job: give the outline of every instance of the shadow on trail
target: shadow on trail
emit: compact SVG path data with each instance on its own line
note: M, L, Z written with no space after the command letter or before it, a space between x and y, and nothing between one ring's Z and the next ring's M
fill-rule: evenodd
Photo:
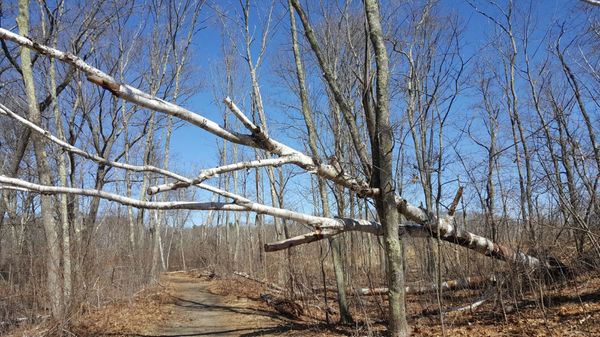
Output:
M546 296L544 299L545 305L551 307L560 305L566 303L577 303L596 302L600 302L600 290L594 291L576 295L564 295Z
M108 336L131 337L175 337L179 336L183 337L200 336L221 336L225 335L230 337L232 333L240 332L240 336L246 336L245 334L241 334L245 331L252 331L254 332L258 329L254 328L241 328L239 329L221 330L206 332L189 333L163 334L133 334L111 333L103 333L91 335L87 335L87 337L103 337ZM255 336L253 335L247 335L250 336Z
M186 308L191 309L196 309L204 311L225 311L239 314L255 316L253 315L263 316L276 319L287 322L289 319L282 315L266 310L253 308L249 308L229 306L213 304L208 304L190 300L177 297L173 297L178 301L175 305Z
M279 334L292 331L301 331L306 333L313 332L319 332L328 331L344 335L345 331L338 328L334 325L328 325L324 323L320 324L310 324L290 323L288 324L267 328L243 328L205 332L177 334L162 334L158 335L154 334L131 334L127 335L119 334L102 334L94 335L94 337L107 336L147 337L174 337L179 336L183 337L202 336L217 336L224 335L231 336L235 333L239 333L238 337L247 337L272 336L275 334ZM244 331L249 331L251 332L244 333Z
M335 333L342 335L344 335L348 332L339 328L335 325L323 323L317 324L309 324L293 323L289 323L289 324L268 328L257 329L251 332L245 334L241 334L240 337L253 337L269 335L270 336L291 331L301 331L307 334L310 332L320 332L327 331Z

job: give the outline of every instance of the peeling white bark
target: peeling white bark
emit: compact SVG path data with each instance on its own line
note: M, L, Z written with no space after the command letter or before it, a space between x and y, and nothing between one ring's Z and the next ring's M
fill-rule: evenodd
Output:
M231 203L205 202L177 201L179 202L148 202L122 196L108 192L90 189L86 189L63 187L48 186L27 182L20 179L0 175L0 183L5 185L9 188L14 187L27 190L31 192L37 192L43 194L70 194L97 197L107 200L117 202L123 205L146 209L173 210L177 209L200 210L216 210L239 211L247 211L245 207Z

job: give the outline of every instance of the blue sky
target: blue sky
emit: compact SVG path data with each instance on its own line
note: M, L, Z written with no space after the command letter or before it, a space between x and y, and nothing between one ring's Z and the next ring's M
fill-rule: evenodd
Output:
M277 8L275 16L280 19L275 29L276 32L269 41L265 60L259 74L262 93L269 122L270 131L278 139L301 150L303 146L294 135L299 133L288 127L293 122L289 121L290 116L300 117L299 112L280 106L283 100L297 105L296 99L282 86L281 80L273 72L272 63L276 63L278 57L289 55L289 21L280 4L276 3ZM213 93L214 78L222 74L220 61L222 57L222 32L217 22L214 10L210 6L205 8L203 15L206 20L206 28L199 32L194 41L193 58L192 63L197 69L195 74L204 85L201 91L190 99L185 105L191 110L220 123L223 117L223 109ZM201 168L213 167L218 163L217 138L195 127L185 124L176 130L172 137L173 168L187 174L192 174ZM457 13L464 28L464 57L472 56L480 52L487 40L495 31L494 24L473 10L465 0L443 0L439 3L444 11ZM539 2L534 1L534 21L544 28L550 22L565 20L571 15L570 10L563 10L570 1L564 0L544 0ZM306 188L307 178L295 178L287 202L303 211L312 212L312 207L303 194L297 193L302 185ZM471 111L473 103L472 99L468 94L462 96L456 103L453 113L464 116L459 121L468 121L475 118ZM235 1L223 1L217 3L233 16L229 24L234 26L239 4ZM238 93L238 102L243 108L248 106L250 89L246 88ZM448 138L457 137L461 125L457 123L449 127ZM463 150L476 155L480 148L466 143ZM247 67L240 55L240 71L244 73L239 77L247 77ZM412 188L412 200L420 200L420 191L416 188ZM490 6L484 7L485 1L473 1L486 11L493 10ZM455 167L446 177L453 175L462 169ZM251 24L251 29L257 29L256 35L260 35L260 29ZM237 29L238 39L242 38L242 32ZM266 3L259 3L263 12ZM515 1L520 7L526 2ZM257 12L254 7L251 16ZM297 125L303 129L302 124ZM216 184L216 180L210 181Z

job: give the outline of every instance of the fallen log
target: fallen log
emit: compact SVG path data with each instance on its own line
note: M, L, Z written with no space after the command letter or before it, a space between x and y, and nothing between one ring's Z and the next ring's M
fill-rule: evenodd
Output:
M488 284L492 284L496 282L496 276L484 277L474 276L476 277L470 277L446 281L441 284L442 291L451 291L461 289L478 289ZM422 294L436 292L438 288L438 284L431 284L423 286L408 286L404 289L407 294ZM388 293L388 287L378 287L376 288L361 288L357 290L357 294L364 296L383 295Z
M260 298L268 305L284 316L290 319L297 319L305 312L302 306L294 301L286 298L274 297L268 294L261 294Z
M463 306L455 306L447 308L442 311L445 313L458 312L471 311L471 312L483 304L493 296L493 293L489 293L484 295L478 299L474 302ZM422 311L422 315L426 316L437 315L439 314L439 309L427 309Z
M490 296L492 295L487 295L483 297L482 297L476 301L470 304L463 306L456 306L448 308L443 311L447 313L450 312L457 312L468 311L466 310L472 311L483 304L492 297Z
M50 318L50 315L37 315L34 317L19 317L11 319L7 321L0 321L0 326L8 326L22 324L20 323L27 322L44 321Z
M244 272L234 271L233 274L237 276L241 277L266 286L275 290L278 292L283 292L284 290L285 289L273 283L255 278Z

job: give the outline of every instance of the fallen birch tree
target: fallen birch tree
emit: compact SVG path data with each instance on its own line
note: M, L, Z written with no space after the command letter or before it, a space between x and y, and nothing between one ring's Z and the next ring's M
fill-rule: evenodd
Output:
M132 171L148 171L163 175L175 180L171 183L149 187L148 194L154 194L194 186L234 199L236 203L226 204L183 202L176 203L136 202L105 192L44 186L19 182L15 178L2 177L2 183L42 193L66 193L95 196L139 208L207 210L252 211L311 225L315 230L304 235L265 245L265 251L276 251L320 240L350 231L360 231L379 235L383 234L381 225L376 222L357 219L333 219L313 216L251 202L246 198L200 183L219 174L252 168L293 164L311 173L345 187L363 197L372 198L379 194L379 189L370 187L368 183L340 171L333 165L326 164L271 138L256 125L227 97L224 102L233 114L251 133L243 134L228 130L203 116L118 81L109 75L85 62L77 56L35 42L28 38L0 27L0 39L8 40L47 56L70 64L85 74L90 82L109 91L115 96L134 104L184 120L224 140L266 151L277 158L240 162L204 170L192 179L152 166L143 167L107 161L77 149L4 107L0 111L29 127L67 150L96 161L101 160L105 164ZM396 196L395 204L399 212L416 225L400 224L404 232L415 235L439 237L443 240L475 251L481 254L504 261L532 268L543 266L539 259L464 230L455 228L452 213L440 218L424 209L413 205L400 196Z

